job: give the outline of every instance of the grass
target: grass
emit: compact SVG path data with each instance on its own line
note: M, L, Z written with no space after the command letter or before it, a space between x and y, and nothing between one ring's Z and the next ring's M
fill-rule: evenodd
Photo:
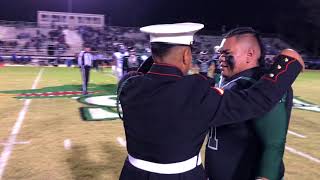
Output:
M319 105L320 103L320 94L319 96L320 90L320 75L319 71L307 71L307 72L300 74L293 86L294 90L295 96L299 96L303 98L305 100L315 103Z
M47 179L52 180L83 179L118 179L123 162L126 157L126 149L120 146L116 140L117 137L124 137L122 122L118 120L114 121L87 122L82 120L79 111L80 107L87 106L73 99L67 98L55 98L51 99L33 99L30 106L20 132L16 141L30 141L29 144L15 145L4 174L3 180L15 179L38 180ZM308 136L304 139L288 134L287 139L287 145L318 158L320 157L320 132L319 113L297 110L293 110L290 126L290 130ZM0 69L0 91L9 90L21 90L30 89L41 68L31 67L6 67ZM293 180L311 180L320 178L319 164L286 151L285 157L286 169L286 179ZM22 107L24 101L0 94L0 142L6 141ZM53 87L67 85L77 85L81 84L79 69L74 68L45 68L37 88ZM295 94L306 100L320 105L320 72L310 71L300 75L293 87ZM100 85L115 84L116 80L111 74L110 68L102 72L91 71L90 83ZM72 142L72 148L68 150L64 149L63 142L69 138ZM0 146L1 152L4 147Z

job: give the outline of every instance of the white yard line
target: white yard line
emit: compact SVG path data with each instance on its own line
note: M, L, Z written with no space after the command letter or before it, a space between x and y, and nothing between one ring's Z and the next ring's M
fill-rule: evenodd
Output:
M294 154L298 155L305 158L317 163L320 163L320 159L313 157L312 156L305 153L297 150L293 148L286 146L285 149L290 152Z
M126 140L125 140L121 137L117 137L117 140L119 144L123 147L126 147Z
M302 138L306 138L306 136L292 131L288 130L288 133L295 136Z
M30 141L23 141L21 142L15 142L14 144L22 145L25 144L30 144ZM9 143L5 142L7 143L0 143L2 145L9 145Z
M0 163L0 180L2 179L4 172L6 166L12 152L12 150L14 146L16 143L16 138L19 133L20 130L26 114L28 110L29 106L31 102L31 99L27 99L29 100L25 100L23 108L22 108L16 121L14 126L13 127L10 135L7 142L6 141L2 154L1 152ZM38 75L33 83L32 88L33 89L35 89L43 73L44 69L41 69L38 74Z

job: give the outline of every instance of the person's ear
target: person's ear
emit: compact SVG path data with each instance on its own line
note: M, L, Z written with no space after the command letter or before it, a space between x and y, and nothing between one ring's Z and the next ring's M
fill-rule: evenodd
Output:
M247 57L246 62L249 63L251 62L256 52L255 51L253 48L249 48L247 52L247 56L246 54Z
M189 48L185 48L184 50L183 57L183 64L186 65L190 65L190 64L192 61L192 55L191 48L187 47Z

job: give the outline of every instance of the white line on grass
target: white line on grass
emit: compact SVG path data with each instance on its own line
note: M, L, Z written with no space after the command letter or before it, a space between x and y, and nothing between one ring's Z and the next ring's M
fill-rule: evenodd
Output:
M1 180L6 166L9 158L11 154L13 147L16 142L16 138L20 130L26 114L28 110L29 106L31 102L31 99L27 99L29 100L25 100L23 108L22 108L16 121L14 126L13 127L10 135L1 155L0 160L0 180ZM44 69L41 69L38 74L38 75L33 83L32 88L33 89L35 89L43 73Z
M308 159L314 162L319 163L320 163L320 159L313 157L312 156L305 153L299 151L293 148L286 146L285 149L290 152L292 153Z
M288 130L288 133L301 138L306 138L306 136L292 131Z
M117 140L119 144L123 147L126 147L126 140L125 140L121 137L117 137Z
M13 144L19 144L17 145L23 144L21 145L26 144L30 144L30 141L24 141L20 142L16 142ZM2 145L9 145L9 143L5 142L7 143L0 143Z

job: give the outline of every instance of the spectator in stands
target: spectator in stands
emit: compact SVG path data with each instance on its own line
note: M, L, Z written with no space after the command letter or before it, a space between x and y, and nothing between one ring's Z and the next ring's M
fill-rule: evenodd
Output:
M29 55L27 55L25 61L26 59L26 63L30 63L32 60L31 56Z
M197 60L196 64L198 65L199 69L199 74L204 75L202 76L208 77L208 73L209 69L212 64L213 61L207 57L207 53L209 52L206 51L201 51L199 54L199 58Z
M11 60L13 63L17 63L17 57L15 53L13 53L11 57Z

